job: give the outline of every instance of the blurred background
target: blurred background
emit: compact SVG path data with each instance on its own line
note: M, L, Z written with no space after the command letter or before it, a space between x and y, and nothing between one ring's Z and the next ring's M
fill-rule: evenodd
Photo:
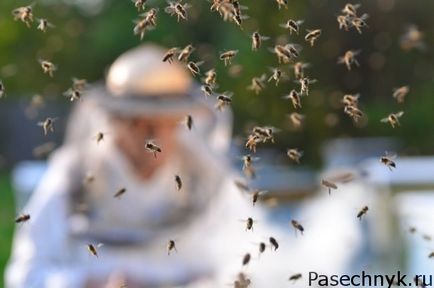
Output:
M434 187L434 160L428 155L434 155L434 126L432 122L434 107L434 16L434 2L429 0L398 1L394 0L364 0L359 11L369 14L368 26L360 35L353 29L347 32L339 30L336 18L346 2L326 0L290 1L288 9L277 9L277 4L271 0L240 2L250 8L243 12L249 16L241 29L233 23L223 21L218 13L209 11L210 3L206 1L190 0L189 21L176 22L176 18L164 13L165 1L148 0L150 7L159 7L157 29L147 32L142 42L133 32L134 20L139 18L134 3L128 0L56 0L22 1L2 0L0 4L0 79L6 88L6 94L0 101L0 272L4 269L9 254L15 218L27 198L13 197L20 191L31 192L44 168L45 153L33 149L45 143L47 150L62 143L63 131L71 103L63 94L71 85L73 77L86 79L90 83L103 80L107 68L119 54L144 42L154 42L166 47L183 47L192 43L196 48L192 61L205 61L201 71L216 68L220 92L233 91L234 130L233 153L234 167L241 169L242 163L237 157L243 154L242 145L251 125L272 126L281 129L276 135L276 143L261 146L259 154L263 159L255 185L276 192L278 202L294 205L306 195L318 190L318 176L332 169L355 167L365 175L365 183L377 191L384 191L384 203L395 203L388 229L402 221L404 228L410 225L410 220L399 220L417 206L427 204ZM267 49L275 44L289 42L303 44L300 61L311 63L305 74L318 81L311 86L311 94L304 98L301 113L307 116L303 129L295 130L289 126L287 116L293 109L282 97L298 86L292 79L283 82L277 87L271 82L258 95L247 89L253 77L271 73L269 68L278 66L276 56ZM11 10L34 3L34 17L47 18L55 27L44 33L13 19ZM359 106L367 117L356 126L344 112L341 100L343 95L360 93ZM388 169L375 173L379 158L386 150L396 152L402 159L393 175L381 176ZM343 64L337 66L337 59L350 49L362 51L358 56L360 67L348 72ZM299 147L304 153L302 164L296 167L287 157L274 157L286 153L287 147ZM289 19L304 19L299 36L291 35L279 25ZM58 118L55 133L44 136L37 124L48 116ZM400 126L394 129L379 121L390 113L404 111ZM256 30L269 38L258 52L251 51L251 34ZM304 40L305 29L322 29L322 35L312 49ZM38 62L41 58L50 60L58 66L53 78L44 75ZM392 96L393 89L405 85L410 86L410 92L404 103L398 104ZM219 53L232 49L240 50L228 68L218 58ZM427 258L425 254L413 251L403 256L409 267L416 267L419 257ZM407 43L409 31L419 31L416 46ZM292 76L290 65L280 65L283 70ZM275 211L276 222L285 209ZM33 172L27 175L29 166Z

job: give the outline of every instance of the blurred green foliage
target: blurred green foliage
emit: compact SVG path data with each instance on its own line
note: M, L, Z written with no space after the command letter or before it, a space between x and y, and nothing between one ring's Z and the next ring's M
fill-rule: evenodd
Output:
M36 22L30 30L22 23L13 21L11 12L14 8L32 3L28 1L2 0L0 6L0 75L11 97L39 93L47 96L54 96L67 105L61 95L70 85L72 77L85 78L92 82L102 79L107 68L117 56L129 49L145 42L156 42L167 47L183 47L191 42L197 49L191 59L206 61L201 70L217 67L219 91L234 91L233 106L235 113L235 132L246 137L246 125L250 123L276 126L283 130L278 136L277 147L283 150L289 146L304 147L307 163L319 164L319 148L325 139L343 136L361 137L370 136L390 136L399 138L406 148L404 154L421 154L434 153L434 129L430 119L434 108L433 55L434 2L429 0L400 1L396 0L375 0L363 1L359 13L369 13L368 27L361 36L353 29L348 32L338 29L336 17L347 1L316 0L304 1L289 1L289 9L277 10L277 4L273 0L239 1L249 8L243 12L249 16L241 29L233 23L223 22L218 13L209 11L210 2L200 0L187 1L193 6L189 11L189 21L177 22L175 17L168 16L164 11L165 1L149 0L147 9L154 6L159 8L157 29L147 33L143 41L133 34L133 20L138 18L138 12L130 0L105 0L99 9L91 8L87 9L75 3L95 3L95 1L37 1L34 7L34 16L46 18L56 26L45 33L36 30ZM303 132L288 131L286 114L294 111L289 103L280 98L299 85L289 80L276 87L272 83L258 95L247 89L252 77L270 73L269 67L278 66L276 56L267 49L282 41L301 44L304 48L300 60L311 63L312 67L307 70L308 77L319 80L312 87L312 93L303 99L302 113L308 115ZM339 100L344 93L361 93L360 107L367 114L369 121L364 127L356 128L351 121L343 112ZM404 51L400 49L399 38L408 24L416 24L425 35L424 40L428 48L424 51ZM218 58L218 53L230 49L240 50L233 63L242 65L242 74L238 77L230 77L228 70ZM359 60L362 66L348 73L343 65L336 65L337 58L349 49L361 49ZM378 121L390 113L405 110L401 127L394 129ZM59 68L53 79L41 73L37 58L45 58L53 61ZM251 52L250 34L257 29L261 34L271 37L258 52ZM397 104L392 97L392 88L410 84L411 91L405 104ZM300 35L291 35L278 25L290 19L304 19ZM305 29L322 28L323 34L312 49L304 40ZM291 72L289 65L280 65L287 73Z
M4 271L9 256L13 233L14 228L15 210L12 189L9 181L9 174L4 172L0 172L0 271ZM3 279L4 275L3 273L0 273L0 287L3 287L4 283Z

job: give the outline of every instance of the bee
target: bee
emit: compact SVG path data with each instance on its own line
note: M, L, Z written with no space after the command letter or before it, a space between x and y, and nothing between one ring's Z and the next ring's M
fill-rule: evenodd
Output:
M148 12L141 14L142 18L142 19L134 21L135 25L136 24L134 28L133 29L134 35L140 35L140 40L143 40L143 38L146 32L154 29L156 25L156 19L158 11L157 9L153 8L151 8Z
M31 217L29 214L23 214L19 216L15 219L15 223L23 223L29 221Z
M171 255L170 254L173 249L176 253L177 251L176 245L174 240L169 240L167 244L167 255Z
M237 25L238 26L242 29L242 24L243 20L250 18L246 15L242 15L238 13L234 13L232 17L232 19Z
M259 198L259 196L263 194L269 192L265 190L255 190L252 194L252 203L254 207Z
M349 15L338 15L337 17L337 21L339 25L339 29L341 30L342 28L346 30L344 31L349 31L349 28L350 20L348 16Z
M244 255L242 261L242 265L244 266L248 265L251 259L251 255L248 253Z
M260 254L264 253L266 248L266 244L264 242L260 242L259 245L259 254Z
M282 27L289 30L291 36L293 31L295 33L296 33L298 36L299 32L300 25L305 21L301 20L296 21L291 19L286 22L287 23L281 24L280 23L280 27Z
M298 92L297 91L293 89L294 90L291 90L289 94L283 97L283 99L287 99L291 100L292 104L295 109L300 108L302 107L301 102L300 96Z
M98 258L98 254L97 249L101 247L102 246L104 245L100 243L98 245L90 244L87 245L88 252L94 256Z
M12 15L14 16L14 21L19 20L26 24L26 25L29 29L31 25L31 22L33 22L33 5L35 4L32 4L32 5L20 7L17 8L12 11Z
M339 57L337 63L340 64L345 64L349 72L350 70L351 72L351 67L354 63L358 68L360 65L356 58L354 57L356 56L362 51L358 50L349 50L347 51L346 51L343 57Z
M360 94L347 94L343 96L342 103L346 106L352 106L357 107L358 103L358 100L360 96Z
M133 1L136 8L137 8L139 12L140 12L140 11L145 9L145 7L147 0L132 0L132 3Z
M57 68L53 63L46 60L44 60L40 59L39 62L44 73L50 75L48 76L53 77L53 72L57 70Z
M278 6L279 11L282 5L285 9L288 9L288 0L276 0L276 1L278 5Z
M322 30L320 29L317 29L313 30L305 30L308 32L305 36L305 41L309 42L311 46L312 47L313 47L316 40L321 36L322 32Z
M253 128L253 134L257 136L264 143L268 141L271 141L273 144L274 142L274 133L279 131L277 130L279 129L272 127L261 127L257 126Z
M401 35L400 39L400 43L401 49L406 50L411 50L415 48L418 48L419 50L423 50L427 47L423 40L424 36L424 33L420 31L416 25L412 24L412 25L407 26L405 31L403 35Z
M149 152L153 153L155 159L156 157L157 159L157 153L161 153L162 151L162 149L151 141L147 141L145 144L145 149Z
M417 229L414 227L410 227L409 229L409 233L413 234L416 233Z
M268 82L271 82L269 81L274 80L275 82L275 86L278 86L279 82L283 75L283 72L278 68L271 68L272 72L273 72L271 76L269 77Z
M217 96L217 103L215 106L215 107L218 111L222 111L228 106L232 103L232 93L230 93L226 92Z
M233 58L238 54L238 50L230 50L225 52L224 52L219 55L219 59L224 61L225 65L225 66L230 65Z
M164 62L173 63L173 59L178 51L178 47L172 47L174 48L170 48L164 55L162 61Z
M191 44L189 44L181 50L181 51L178 55L178 60L182 62L187 62L190 56L195 49Z
M245 147L254 152L255 154L256 152L256 145L262 140L256 135L249 135L246 142Z
M365 206L358 212L357 217L359 220L362 220L363 215L365 215L368 211L369 210L368 206Z
M365 13L360 17L356 17L352 18L351 22L352 26L354 26L360 35L361 33L362 35L362 28L367 27L368 27L365 20L370 17L369 16L369 15Z
M5 90L6 90L4 85L2 81L0 79L0 97L1 99L4 95L5 97Z
M388 167L390 171L394 170L391 168L396 168L396 163L393 161L396 157L396 155L388 155L390 154L386 152L385 155L384 155L380 158L380 162Z
M70 99L71 103L72 102L75 100L80 100L82 96L82 91L77 89L71 88L69 89L63 93L64 96Z
M38 123L37 125L42 127L44 132L45 137L48 133L48 131L54 132L54 128L53 123L58 119L56 118L52 118L48 117L43 121Z
M393 128L400 125L399 118L405 113L402 111L398 111L400 112L394 113L389 114L386 118L381 119L380 121L384 123L390 123L390 124L392 127Z
M170 5L166 7L164 11L170 15L172 16L176 15L178 17L177 18L178 23L180 19L187 20L187 9L191 7L189 4L181 4L181 1L173 2L169 1L168 4Z
M314 83L318 81L315 79L310 79L307 77L303 77L305 78L301 78L297 81L299 82L301 86L300 90L300 94L303 95L303 94L307 96L309 93L309 85Z
M229 3L229 0L212 0L212 3L210 7L210 11L220 11L220 8L224 5Z
M256 51L261 47L262 41L265 41L269 39L269 37L260 35L259 32L255 31L252 35L252 51Z
M358 16L357 15L357 9L362 5L358 4L353 4L347 3L341 11L346 15L354 17Z
M395 98L396 99L398 103L403 103L407 94L411 91L410 90L409 86L404 86L397 88L393 90L393 98Z
M126 194L124 193L128 190L124 187L122 188L121 188L115 193L113 197L116 198L120 199L123 194Z
M290 159L294 161L298 164L300 163L300 159L303 155L303 151L296 149L298 148L294 148L292 149L288 149L287 151L287 155Z
M245 192L248 192L250 189L248 185L238 180L235 180L234 183L238 189L239 189Z
M206 85L213 86L217 85L216 84L216 79L217 75L215 71L215 69L210 69L205 73L205 77L204 81Z
M88 171L84 177L82 181L83 184L85 185L91 183L95 180L95 177L93 173L89 171Z
M338 186L334 183L328 180L322 179L321 182L322 185L328 189L329 196L331 194L331 190L334 189L334 190L338 189Z
M282 63L288 63L299 56L299 51L301 50L301 46L294 44L288 44L284 45L277 45L273 48L272 52L276 54L277 55L279 64Z
M297 233L297 231L300 231L301 235L302 234L303 236L304 228L299 222L295 220L291 220L291 224Z
M431 241L432 239L433 238L429 235L427 234L423 234L425 235L422 235L423 240L427 241Z
M174 177L177 190L178 191L180 191L182 187L182 181L180 176L179 175L175 175Z
M247 87L247 89L252 90L257 94L265 88L266 75L264 74L259 77L256 77L252 78L251 83L251 85Z
M246 222L246 231L250 230L253 231L253 226L254 222L257 222L252 219L254 218L249 217L245 220Z
M243 162L243 166L242 169L247 177L254 178L255 176L255 170L253 166L252 162L257 160L260 159L256 157L252 157L249 153L248 155L244 155L242 158Z
M434 258L434 252L432 252L428 255L428 258L431 258L429 259Z
M39 22L38 27L37 25L37 29L43 31L41 32L46 32L47 30L47 28L54 28L55 26L49 22L48 21L47 19L41 18L36 20L40 21Z
M187 67L194 77L195 76L198 74L200 74L200 70L199 66L203 64L204 62L202 61L198 62L194 62L190 61L189 63L188 61Z
M269 237L269 241L271 245L274 249L275 252L279 247L279 245L277 241L274 237Z
M209 84L205 84L201 86L201 90L205 95L206 96L208 97L214 94L212 87L213 86L207 85Z
M94 137L94 140L95 138L97 144L98 144L102 141L103 141L107 133L102 132L98 132Z
M80 90L80 91L86 88L87 84L87 80L86 79L82 79L72 78L72 83L73 81L72 88L72 89L76 90Z
M351 117L353 121L357 123L360 118L363 117L364 113L358 108L356 106L350 105L346 105L344 109L344 112Z
M293 65L293 69L294 73L296 79L300 79L304 78L304 69L310 67L310 65L309 63L297 62Z
M295 282L300 279L302 278L302 274L300 273L296 273L298 274L294 274L290 276L288 280L290 281L294 281Z
M305 118L305 115L294 112L289 115L288 116L291 123L295 128L300 128L302 125Z
M193 117L190 115L186 115L183 122L184 122L185 127L186 127L190 132L193 127Z

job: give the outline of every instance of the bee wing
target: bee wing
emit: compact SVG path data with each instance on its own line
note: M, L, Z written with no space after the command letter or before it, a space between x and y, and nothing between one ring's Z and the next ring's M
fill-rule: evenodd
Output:
M384 118L379 121L383 123L388 123L389 122L388 117Z
M316 79L309 79L309 84L312 84L318 82L318 80Z
M270 39L270 37L268 36L262 36L261 34L261 38L260 36L261 40L265 41Z
M195 62L196 66L200 66L205 62L203 61L198 61L200 62Z
M230 91L226 91L222 93L224 96L231 98L233 97L234 93Z
M101 247L105 245L102 243L98 243L96 246L96 248L100 248Z
M401 117L404 113L404 111L400 111L395 114L397 117Z
M385 156L388 158L392 160L397 158L397 154L395 152L385 151Z
M300 25L304 23L304 20L300 20L296 21L297 24Z
M287 27L288 29L288 27L287 23L283 23L285 24L279 24L279 26L286 29Z
M369 18L369 14L365 13L363 15L358 18L362 20L363 20L363 21Z

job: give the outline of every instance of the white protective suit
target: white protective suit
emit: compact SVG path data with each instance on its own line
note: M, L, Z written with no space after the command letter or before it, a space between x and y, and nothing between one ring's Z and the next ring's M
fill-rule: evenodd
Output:
M144 283L144 287L230 287L239 271L243 271L251 278L253 287L307 287L306 279L294 284L287 281L292 273L314 271L321 273L344 273L361 245L361 232L354 216L357 199L363 196L363 188L353 184L346 185L351 192L318 198L305 205L298 219L306 221L304 235L296 236L290 227L276 227L269 223L264 209L261 205L253 206L249 196L241 193L234 184L235 175L230 168L226 156L230 139L230 114L224 113L214 115L212 123L200 122L201 115L194 115L197 124L191 132L181 126L178 134L179 148L177 155L147 181L141 181L134 176L128 163L111 140L106 114L91 101L83 100L72 115L65 143L51 158L48 170L23 212L32 215L29 222L17 227L11 258L5 274L7 288L78 288L83 286L87 278L105 277L114 272L121 273ZM269 236L275 237L281 246L275 252L268 246L264 254L258 256L258 242L268 243ZM89 254L86 247L88 243L105 245L98 249L98 258ZM185 183L181 191L176 191L173 174L179 174ZM98 145L93 137L97 131L108 131L108 136ZM168 256L166 246L169 239L175 239L177 251ZM248 217L255 219L253 231L246 231L244 219ZM245 267L241 266L242 256L250 252L253 260ZM83 179L89 170L96 177L92 183L83 184ZM120 199L113 198L114 193L123 186L128 190Z

